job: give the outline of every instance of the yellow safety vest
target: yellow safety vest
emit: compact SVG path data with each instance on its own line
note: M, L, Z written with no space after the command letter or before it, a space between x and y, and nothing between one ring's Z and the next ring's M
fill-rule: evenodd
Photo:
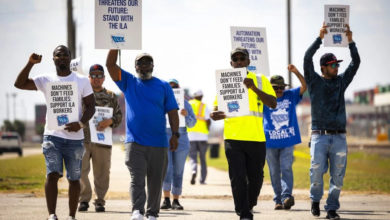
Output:
M209 132L205 118L205 115L206 105L200 101L196 99L193 99L188 102L191 104L191 105L197 120L197 121L194 127L190 128L187 127L187 131L190 132L197 132L205 134L208 134Z
M249 105L250 115L246 116L235 117L229 118L224 119L224 139L234 140L249 141L265 142L266 140L263 127L263 102L258 98L256 93L249 89L248 91L249 101ZM253 79L255 86L260 89L264 92L275 97L276 95L274 90L270 82L264 75L258 76L254 73L248 71L247 78ZM214 106L218 106L217 99L214 103ZM258 82L257 77L261 83L259 88Z

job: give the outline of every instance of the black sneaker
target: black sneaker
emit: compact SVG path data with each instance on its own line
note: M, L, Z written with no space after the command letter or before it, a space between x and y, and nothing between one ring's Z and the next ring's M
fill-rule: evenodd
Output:
M95 207L95 211L98 212L105 212L105 207L104 206L100 204L96 204Z
M340 217L336 212L336 210L329 210L328 212L327 210L327 214L326 219L337 220L341 219L340 218Z
M172 203L172 209L177 210L183 210L184 209L182 205L181 207L181 205L177 199L174 199Z
M291 207L295 205L295 202L294 197L290 197L286 199L285 199L283 203L283 208L287 210L291 209Z
M320 205L319 207L320 203L318 202L312 202L311 211L312 215L318 217L320 216Z
M190 180L191 185L194 185L195 184L196 174L197 173L193 173L192 175L191 182Z
M169 198L165 198L160 208L161 209L168 209L172 208L171 203Z
M78 210L78 211L82 212L80 211L87 211L89 207L89 206L88 202L80 202Z

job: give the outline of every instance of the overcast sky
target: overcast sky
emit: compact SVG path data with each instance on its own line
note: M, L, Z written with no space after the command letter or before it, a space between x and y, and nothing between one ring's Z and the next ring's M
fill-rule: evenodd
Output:
M153 55L155 62L154 75L165 80L173 77L179 80L182 87L186 87L193 91L200 89L204 90L206 103L211 105L215 96L215 70L229 68L229 54L231 49L230 34L230 26L266 27L267 33L269 63L271 75L278 74L287 77L286 16L286 0L280 0L176 0L154 1L143 1L143 28L142 32L143 50L122 52L122 67L134 74L134 57L141 52L147 52ZM66 15L66 0L0 0L0 28L3 32L0 36L1 53L0 94L0 125L7 116L6 94L16 93L16 117L22 120L34 120L34 104L44 103L44 96L39 92L17 90L13 85L18 74L27 62L30 54L34 52L44 55L42 63L33 67L31 76L42 74L55 74L55 68L52 59L52 51L59 44L67 44ZM292 0L292 61L303 74L303 57L306 50L318 35L324 18L324 4L339 4L350 5L350 26L362 61L358 73L346 92L346 96L351 99L354 91L372 88L377 85L390 84L390 77L387 65L390 48L388 41L390 34L390 1L384 0L327 0ZM94 2L90 0L76 0L74 4L74 14L77 25L77 55L82 57L83 70L86 74L89 66L95 63L104 64L108 50L94 50ZM315 69L319 72L319 57L326 52L333 52L338 58L344 60L340 68L341 73L351 60L348 48L321 48L314 57ZM105 83L106 88L119 93L119 90L108 76ZM9 100L10 120L14 118L13 99ZM299 81L294 79L293 85L298 87Z

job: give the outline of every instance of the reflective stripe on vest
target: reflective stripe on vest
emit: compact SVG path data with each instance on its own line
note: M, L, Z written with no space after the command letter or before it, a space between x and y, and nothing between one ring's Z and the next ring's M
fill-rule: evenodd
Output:
M190 132L196 132L206 134L210 133L209 132L205 118L205 113L206 105L201 102L201 101L194 99L189 101L194 112L196 116L197 120L197 121L194 127L190 128L187 127L187 131Z

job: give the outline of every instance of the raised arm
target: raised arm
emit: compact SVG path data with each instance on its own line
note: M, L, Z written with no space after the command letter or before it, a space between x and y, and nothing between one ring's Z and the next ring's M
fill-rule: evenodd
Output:
M350 31L350 28L348 24L346 24L346 34L349 44L350 53L352 60L347 68L344 73L344 79L346 83L346 86L348 86L350 82L351 82L357 71L360 65L361 60L355 43L352 38L352 31Z
M41 62L42 56L34 53L30 55L29 60L25 67L22 69L17 78L14 84L15 87L19 89L28 90L37 90L37 88L33 80L28 78L31 70L34 65Z
M117 81L121 80L121 71L120 67L116 64L118 55L118 50L109 50L106 61L106 66L109 73L113 81Z
M277 103L276 101L276 97L275 97L264 92L255 86L253 79L247 78L245 78L243 82L246 86L248 89L252 89L252 91L254 91L263 103L267 106L271 108L276 108Z
M306 82L303 76L302 75L295 66L296 65L290 64L288 65L288 69L291 73L292 72L296 75L299 80L301 84L300 91L300 92L301 97L306 90L307 88Z
M322 27L321 27L319 36L312 44L307 50L304 57L304 78L305 78L307 82L312 78L313 74L316 74L314 69L313 60L312 60L315 53L319 48L322 43L322 40L327 32L325 22L324 22Z

